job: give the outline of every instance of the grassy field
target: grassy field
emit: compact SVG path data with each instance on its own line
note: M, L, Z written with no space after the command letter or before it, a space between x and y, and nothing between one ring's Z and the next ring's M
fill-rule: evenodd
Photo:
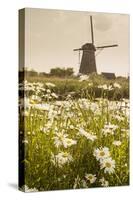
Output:
M20 84L20 95L25 89L25 98L20 98L20 117L19 121L20 127L20 148L24 150L24 159L20 151L20 170L22 166L24 166L25 174L25 181L21 188L24 191L34 191L83 188L100 187L128 185L129 183L129 102L128 79L117 79L112 81L108 81L99 76L93 77L81 77L80 80L76 79L43 78L33 77L27 78L24 84Z
M114 83L118 83L121 87L122 88L116 87L114 87L113 90L109 90L108 93L108 98L111 99L115 100L123 98L129 98L129 80L126 78L117 78L114 80L108 80L103 77L100 75L91 74L88 80L82 81L80 81L80 78L68 78L48 77L27 77L26 81L27 80L30 82L40 82L45 84L46 82L50 82L56 85L56 87L52 88L53 92L54 92L59 95L60 99L65 99L66 97L69 93L75 98L80 98L85 97L89 95L94 98L99 97L101 97L103 92L102 88L98 88L98 86L105 85L109 86L112 85L112 87Z

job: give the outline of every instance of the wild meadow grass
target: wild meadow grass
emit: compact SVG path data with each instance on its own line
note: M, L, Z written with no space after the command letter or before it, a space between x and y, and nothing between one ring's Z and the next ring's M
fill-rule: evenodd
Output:
M97 84L92 80L88 79L84 80L80 79L81 80L72 80L75 88L74 92L70 91L65 92L65 96L61 99L61 93L60 89L63 84L63 81L44 81L26 81L20 85L20 92L24 91L24 98L20 98L20 117L19 121L20 127L20 148L24 150L24 156L20 156L20 166L24 164L25 175L22 190L29 191L37 191L50 190L83 188L116 186L129 185L129 99L124 97L123 95L116 97L116 92L121 94L124 86L127 87L127 83L111 82L99 82L102 84ZM97 97L96 93L96 87L100 96ZM78 97L74 95L76 89L77 94L80 93ZM79 84L81 88L79 90Z

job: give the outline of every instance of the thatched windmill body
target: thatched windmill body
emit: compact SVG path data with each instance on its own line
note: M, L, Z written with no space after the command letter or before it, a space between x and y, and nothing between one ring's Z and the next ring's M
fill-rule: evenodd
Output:
M93 26L92 16L90 16L91 33L91 43L87 43L81 46L83 47L76 49L74 49L74 51L78 51L79 53L79 62L80 60L80 52L83 51L82 56L82 58L80 64L79 73L84 74L89 74L95 72L95 73L97 72L96 63L95 53L97 50L101 50L105 48L115 47L119 46L116 44L104 46L100 46L96 47L94 43L94 39Z

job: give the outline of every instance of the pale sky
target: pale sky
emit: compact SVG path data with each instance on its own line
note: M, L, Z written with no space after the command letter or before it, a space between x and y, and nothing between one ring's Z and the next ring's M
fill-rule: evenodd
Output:
M90 13L93 17L94 35L95 46L103 45L107 45L118 44L118 47L108 48L103 50L100 54L96 56L96 61L97 69L98 73L105 72L113 72L117 75L127 76L129 72L129 16L125 14L117 14L95 13L86 12L68 11L51 10L41 9L34 9L26 8L25 25L25 67L31 68L39 72L49 72L51 68L60 67L73 67L76 74L79 70L78 57L78 52L73 51L74 48L80 48L84 43L91 42L90 27Z

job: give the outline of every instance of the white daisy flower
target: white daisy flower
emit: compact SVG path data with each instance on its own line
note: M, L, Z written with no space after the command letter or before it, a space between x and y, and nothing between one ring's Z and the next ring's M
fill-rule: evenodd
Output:
M57 101L53 104L56 106L60 106L59 107L63 105L63 102L61 101Z
M48 82L46 82L45 85L49 87L55 87L56 85L52 83Z
M120 90L121 86L121 85L117 83L115 83L112 85L116 88L119 88Z
M86 174L85 177L89 182L90 180L90 183L94 183L95 182L97 178L96 179L96 175L90 174Z
M54 139L54 143L56 147L58 147L62 145L66 148L71 146L77 144L77 141L66 137L69 135L62 133L56 133L56 136L52 139Z
M36 101L41 101L41 98L40 97L36 95L32 95L31 98L31 100Z
M54 141L54 143L57 148L62 145L64 140L65 140L68 135L63 133L64 132L59 133L61 132L57 133L55 133L56 135L57 136L53 137Z
M101 184L102 185L100 186L107 187L109 186L109 182L106 180L105 179L103 176L99 181Z
M109 157L110 155L109 148L107 147L102 147L104 148L101 147L96 149L95 149L93 154L96 158L98 160L104 159Z
M122 144L121 141L117 140L116 139L113 143L113 145L118 146L120 146Z
M29 192L38 192L38 189L34 188L30 188L26 185L23 185L21 189L20 187L20 190L28 193Z
M93 132L93 134L91 133L89 133L82 128L79 129L79 134L84 136L88 139L92 141L96 140L97 138L96 134L95 136Z
M105 124L104 128L107 129L105 128L109 129L107 128L114 130L116 130L118 127L118 125L116 125L109 123L110 124Z
M122 116L118 115L114 115L113 118L119 121L124 121L125 118Z
M98 88L102 89L107 90L108 88L106 84L102 85L99 85Z
M69 126L70 129L74 129L74 126L72 125Z
M72 139L66 138L62 141L64 147L66 148L71 146L77 144L77 141Z
M54 137L54 144L57 148L62 145L62 141L61 140L60 141L58 137Z
M115 160L111 160L113 159L110 157L108 158L107 158L100 160L101 168L102 169L104 169L104 173L108 173L107 172L110 174L114 173L115 169Z
M89 84L88 82L88 86L91 87L93 86L93 83L90 82Z
M50 91L52 90L48 89L45 91L49 94L52 92Z
M52 154L51 159L51 160L53 163L54 164L58 164L59 167L61 167L67 163L70 163L73 159L71 155L67 152L61 152L56 155Z
M26 140L22 140L22 143L28 144L28 140L24 139Z
M103 130L102 128L102 132L106 137L107 135L108 134L114 135L115 130L118 128L118 125L113 125L115 124L107 123L109 124L105 124Z
M53 92L52 94L51 92L51 96L57 99L58 97L58 95Z
M89 79L89 76L87 75L81 75L80 78L79 82L85 81Z
M111 129L108 128L104 128L101 130L103 135L107 136L108 134L113 135L114 135L114 131Z
M87 182L84 180L82 180L81 183L83 188L88 188Z
M128 165L126 162L124 166L127 167Z
M129 137L130 133L129 129L123 129L125 128L121 129L121 131L123 134L123 136L125 136Z
M105 84L103 85L99 85L98 88L105 90L109 90L109 91L113 90L112 86L110 84L109 86Z
M45 111L49 111L50 109L50 105L48 104L35 104L32 106L36 109Z

